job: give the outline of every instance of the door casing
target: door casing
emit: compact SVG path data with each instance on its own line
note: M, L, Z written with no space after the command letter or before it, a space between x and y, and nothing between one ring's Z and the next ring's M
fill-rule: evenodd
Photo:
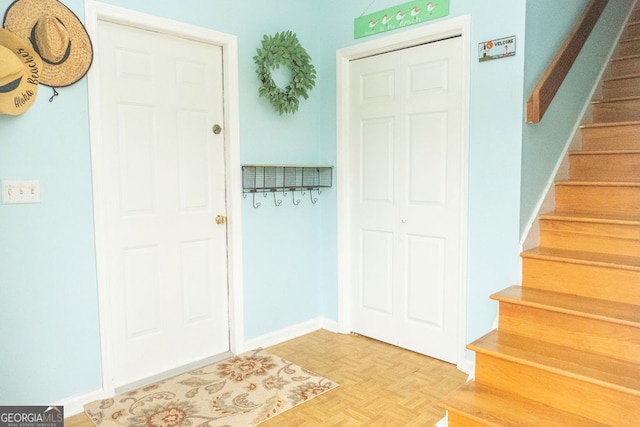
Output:
M183 23L93 1L86 1L85 6L86 28L91 38L97 40L98 21L107 21L211 44L222 46L223 54L224 125L225 139L227 226L227 262L228 266L229 304L230 350L236 354L244 351L244 329L242 275L242 245L241 223L242 179L240 169L232 166L240 164L239 135L238 49L236 37L231 35ZM96 260L100 321L103 394L110 397L115 392L112 377L112 368L109 349L111 348L109 322L109 288L106 282L104 248L106 239L103 212L104 197L100 180L102 163L101 150L99 95L99 67L94 65L88 74L88 84L94 211L96 250ZM101 58L93 58L97 62Z
M351 90L349 81L350 69L350 61L370 56L431 42L458 35L462 38L462 86L463 108L462 115L463 165L461 210L459 220L462 236L467 236L468 186L469 99L470 63L470 16L466 15L427 25L338 50L336 54L337 78L337 159L336 171L337 175L338 219L338 269L339 291L338 323L340 333L351 333L351 297L352 293L351 284L352 267L351 250L350 202L349 137L351 122L349 115L349 102ZM457 353L457 365L460 370L470 373L474 367L465 359L466 331L466 316L467 250L466 237L461 239L460 257L462 270L460 273L458 335L460 340Z

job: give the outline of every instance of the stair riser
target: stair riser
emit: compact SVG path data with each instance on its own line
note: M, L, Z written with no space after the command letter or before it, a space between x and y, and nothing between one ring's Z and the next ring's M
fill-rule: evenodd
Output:
M586 297L597 298L616 302L640 305L640 271L581 264L577 264L525 257L522 264L522 286L543 290L568 293Z
M583 128L581 132L582 140L582 150L629 150L640 149L640 125L630 125L628 126L615 126L607 127Z
M619 98L623 97L636 96L640 95L640 77L634 76L622 79L608 80L604 81L602 87L602 97L605 99Z
M629 75L638 73L638 70L640 70L640 57L629 57L631 58L619 59L611 61L608 75L611 77Z
M609 425L626 426L640 418L640 397L552 372L485 354L477 353L475 379L479 383L517 394L529 399L536 400L549 406L591 419Z
M628 215L634 217L640 217L640 187L636 186L622 186L556 185L556 210L577 213L593 213L609 215Z
M593 103L593 122L597 123L600 122L619 122L640 120L640 100L634 99L624 101L597 103Z
M640 328L635 328L631 326L611 323L606 321L581 317L569 314L554 312L547 310L519 305L500 301L499 330L579 350L603 355L629 361L640 361Z
M464 414L456 412L449 411L447 416L448 420L448 427L483 427L490 426L493 424L486 423L482 423L464 415Z
M627 56L640 54L640 42L634 39L628 40L621 40L618 44L615 50L613 57L618 58Z
M625 29L621 38L624 39L631 38L640 37L640 24L636 23L632 23L634 24L629 24Z
M600 154L585 154L575 153L570 156L570 177L572 180L593 181L615 181L619 182L630 181L640 181L640 153Z
M640 254L640 225L635 226L631 225L576 222L541 219L540 224L541 247L623 255Z

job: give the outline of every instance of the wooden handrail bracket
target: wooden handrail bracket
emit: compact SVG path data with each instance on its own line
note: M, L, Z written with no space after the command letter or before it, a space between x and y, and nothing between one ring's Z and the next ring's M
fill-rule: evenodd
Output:
M594 27L607 4L609 0L591 0L581 15L568 37L558 51L533 91L527 103L526 119L528 123L539 123L552 101Z

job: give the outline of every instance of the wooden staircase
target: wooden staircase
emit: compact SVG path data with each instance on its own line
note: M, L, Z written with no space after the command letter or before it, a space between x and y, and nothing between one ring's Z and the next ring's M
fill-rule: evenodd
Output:
M570 163L569 180L556 183L556 204L554 213L540 215L540 247L522 253L523 267L522 286L510 287L490 297L499 302L499 327L467 347L476 354L475 378L440 404L448 411L448 426L640 426L640 8L636 7L611 60L607 74L602 83L602 98L593 102L593 123L582 127L582 150L569 153Z

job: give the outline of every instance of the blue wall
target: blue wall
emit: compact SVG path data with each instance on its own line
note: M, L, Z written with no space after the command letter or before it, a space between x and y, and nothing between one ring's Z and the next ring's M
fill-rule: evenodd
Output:
M87 110L86 79L75 85L62 90L53 103L46 101L53 93L49 87L39 86L39 97L29 111L18 117L0 115L0 179L40 179L41 203L26 205L0 205L0 404L43 404L97 388L100 383L100 344L96 281ZM0 0L0 17L10 3L8 0ZM75 1L70 7L82 13L81 2Z
M54 103L48 103L49 88L41 87L41 95L29 112L19 117L0 116L0 179L40 179L42 203L34 205L0 205L0 340L0 404L43 404L90 392L101 387L99 327L93 227L86 79L61 91ZM242 163L314 163L336 165L335 50L353 44L353 18L401 3L395 0L361 0L289 1L185 0L175 2L112 0L108 3L236 35L239 42L240 78L240 147ZM497 311L488 294L521 281L519 256L521 180L525 53L525 0L494 0L488 4L475 0L451 0L451 17L471 15L471 50L467 342L489 331ZM252 339L320 316L337 321L338 301L337 268L337 214L335 189L324 192L316 206L306 200L295 208L287 198L279 208L265 200L258 210L247 199L243 205L245 339ZM267 101L257 97L258 84L252 59L263 35L293 29L309 53L318 72L318 83L295 116L280 116L273 112ZM514 34L517 38L517 56L479 64L477 43ZM66 4L82 18L84 0L65 0ZM0 14L9 6L11 0L0 0Z
M50 103L51 88L43 86L33 107L22 116L0 116L0 179L39 179L41 188L41 203L30 205L0 205L0 375L0 404L44 404L91 392L101 387L101 361L93 221L87 91L86 79L70 87L59 89L60 96ZM332 32L329 21L313 19L326 9L319 3L308 1L305 8L298 3L273 0L260 2L185 0L179 3L150 1L113 1L109 3L237 35L239 42L241 163L268 163L335 164L335 50L317 35ZM337 319L336 214L335 189L323 192L315 206L306 199L296 208L287 200L278 208L264 200L261 209L253 209L249 199L243 205L245 320L245 338L250 339L321 316ZM278 116L266 100L257 96L258 83L252 58L264 35L290 29L295 32L309 53L318 72L317 82L309 100L303 101L299 112L292 116ZM65 4L80 17L84 16L84 0L66 0ZM12 1L0 0L0 17Z
M551 105L539 124L526 124L523 129L522 154L522 188L521 233L526 233L528 225L537 213L538 204L554 176L558 160L563 155L582 116L583 111L590 99L591 91L606 62L624 21L635 0L616 0L608 2L607 6ZM525 100L527 100L539 79L572 28L588 1L578 0L563 3L562 7L558 7L558 2L551 0L527 2L526 25Z

